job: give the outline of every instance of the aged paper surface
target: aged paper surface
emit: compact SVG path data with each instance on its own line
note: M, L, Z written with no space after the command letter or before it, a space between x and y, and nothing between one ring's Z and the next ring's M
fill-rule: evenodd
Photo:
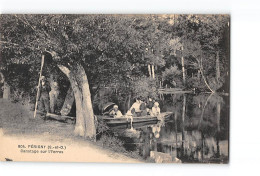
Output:
M87 162L142 163L229 163L229 127L230 41L230 16L221 14L211 15L182 14L148 15L81 15L1 14L0 93L0 161Z

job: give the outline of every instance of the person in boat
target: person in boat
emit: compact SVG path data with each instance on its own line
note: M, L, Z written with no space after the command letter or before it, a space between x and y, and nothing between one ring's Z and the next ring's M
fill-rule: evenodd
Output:
M123 116L121 112L118 108L118 105L114 105L112 110L109 114L110 116L115 118L119 118Z
M151 110L154 104L154 102L152 98L150 97L148 97L147 106L147 108Z
M148 115L151 114L152 107L154 106L154 102L152 98L150 97L148 97L148 100L146 104L147 112Z
M41 77L40 92L39 100L40 110L43 112L49 113L50 111L50 96L49 98L50 86L48 84L46 79L45 76L43 76Z
M137 97L135 102L127 112L127 114L125 115L130 116L137 117L138 115L138 113L139 115L141 111L140 108L141 102L142 104L140 97Z
M139 116L146 116L147 114L147 110L145 101L142 101L140 105L140 112Z
M151 116L158 116L160 114L160 110L159 103L157 102L155 102L153 107L152 108L151 112L150 113Z

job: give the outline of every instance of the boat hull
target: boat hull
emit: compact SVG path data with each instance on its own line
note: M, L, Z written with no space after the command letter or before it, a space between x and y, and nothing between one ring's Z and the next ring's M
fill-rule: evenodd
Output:
M149 122L158 121L163 119L167 119L174 113L170 112L163 112L157 117L153 117L149 115L145 116L137 117L128 117L112 118L108 116L97 116L98 118L98 120L100 120L104 122L109 126L121 125L130 124L131 124L131 120L133 124L140 123Z

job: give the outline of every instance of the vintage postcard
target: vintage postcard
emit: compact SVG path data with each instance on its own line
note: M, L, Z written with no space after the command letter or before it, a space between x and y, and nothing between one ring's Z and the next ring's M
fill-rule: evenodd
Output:
M0 14L0 30L1 34L0 47L0 161L80 162L149 163L229 163L229 158L230 52L230 15L224 14L159 14L134 15L112 14L88 14Z

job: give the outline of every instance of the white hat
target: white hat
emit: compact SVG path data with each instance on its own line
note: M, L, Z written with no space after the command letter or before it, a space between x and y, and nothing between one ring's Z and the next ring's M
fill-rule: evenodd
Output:
M41 80L46 80L45 76L41 76Z
M114 105L113 108L118 108L118 105Z
M159 103L157 102L155 102L154 105L159 106Z

